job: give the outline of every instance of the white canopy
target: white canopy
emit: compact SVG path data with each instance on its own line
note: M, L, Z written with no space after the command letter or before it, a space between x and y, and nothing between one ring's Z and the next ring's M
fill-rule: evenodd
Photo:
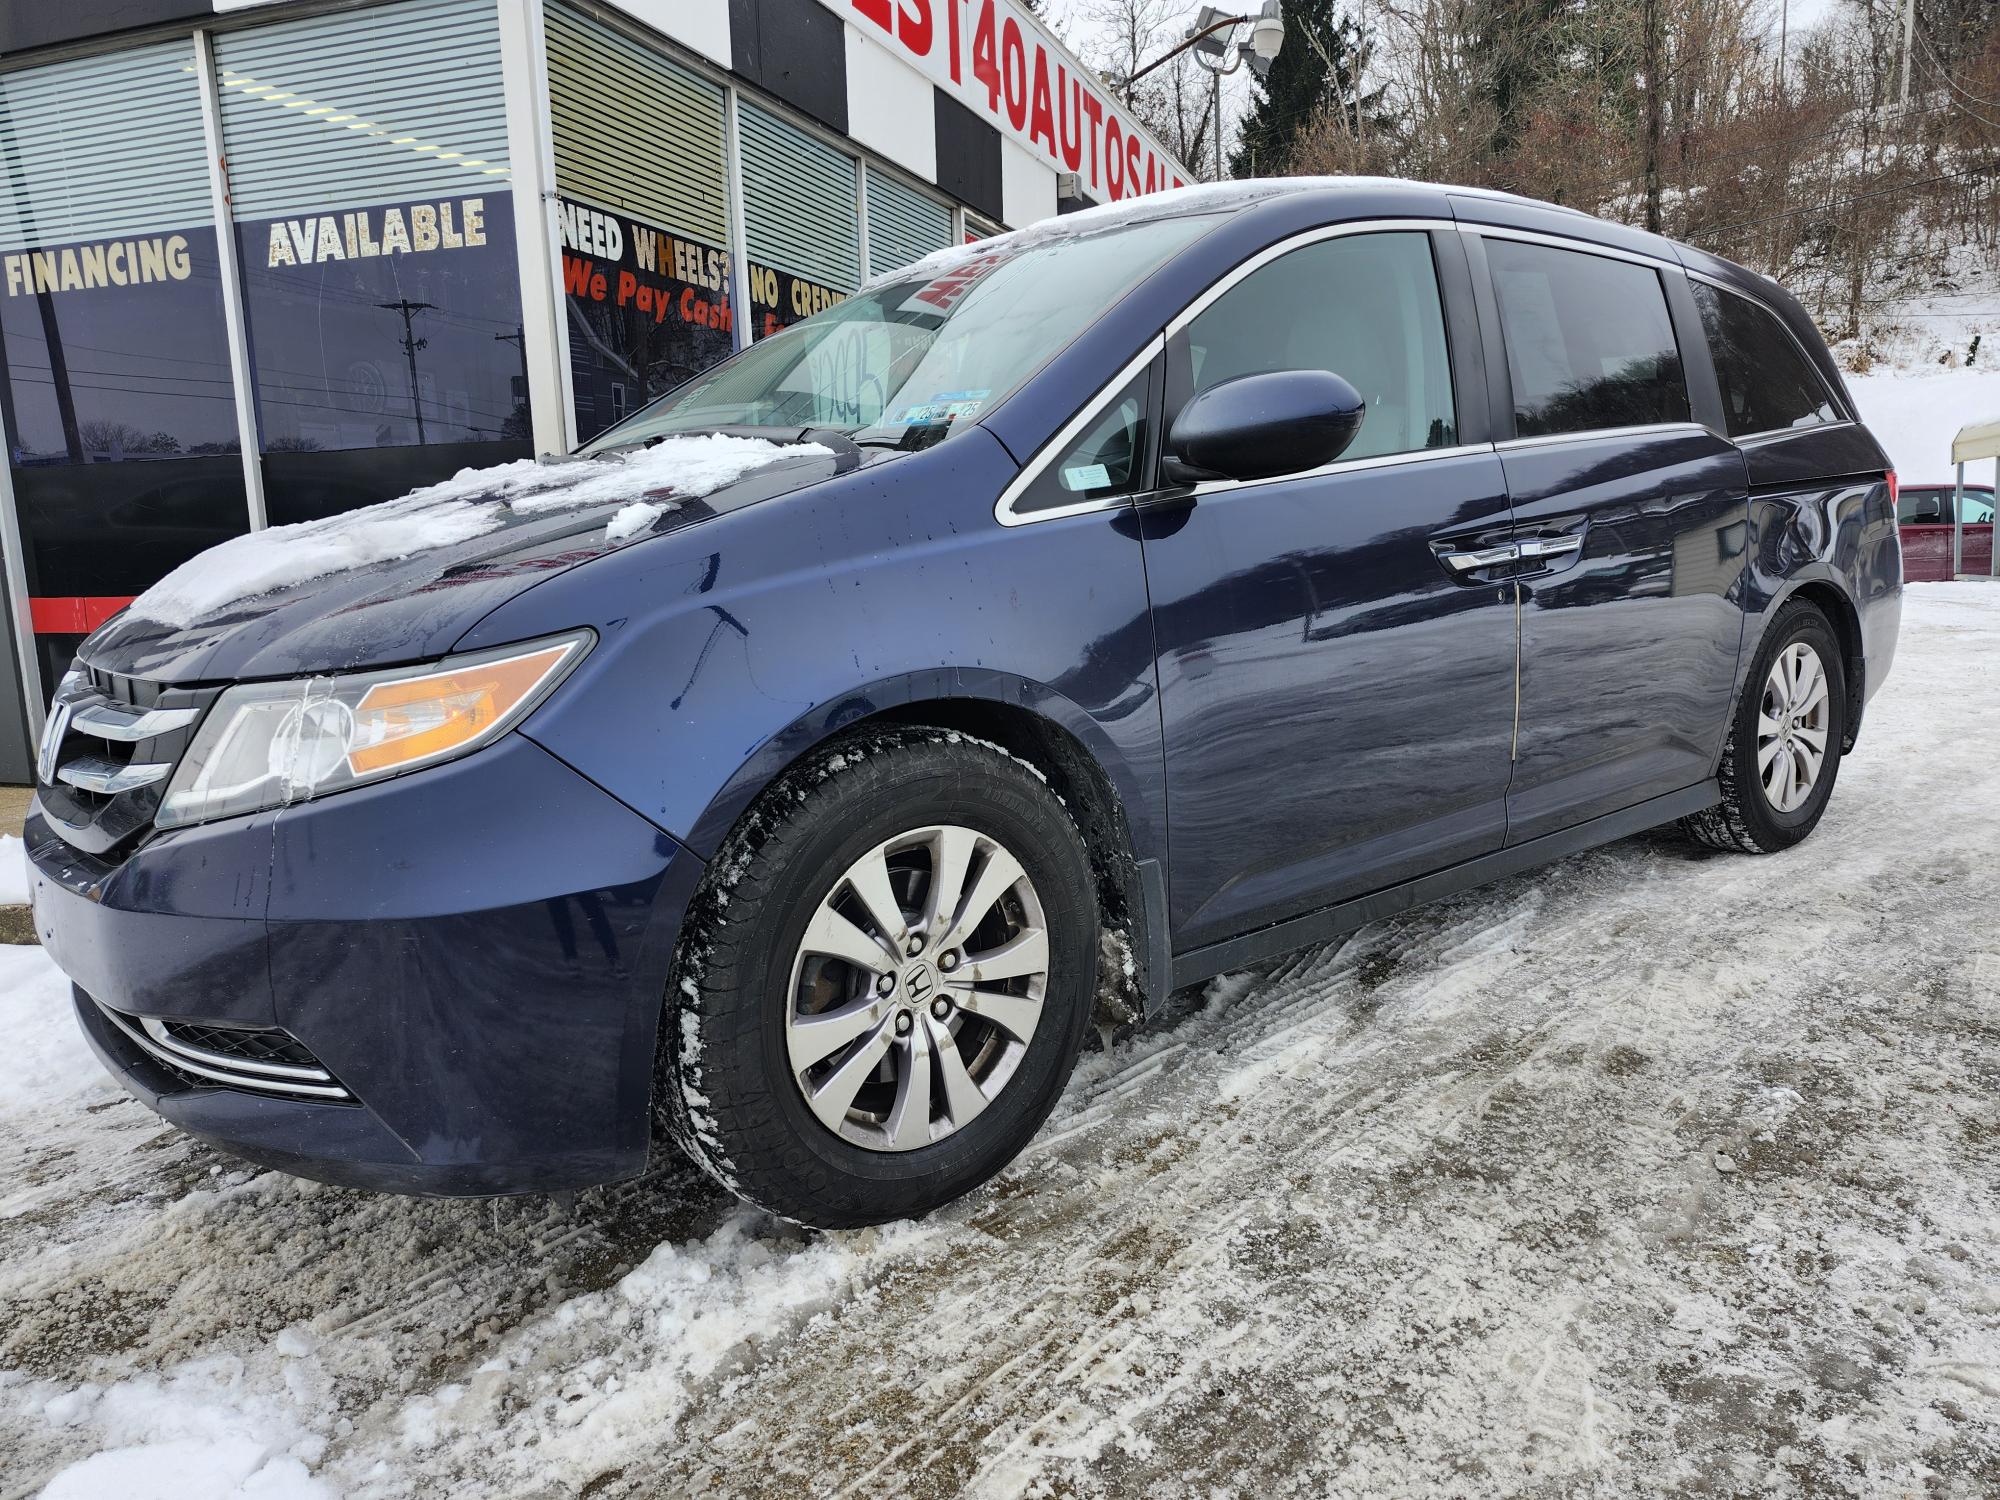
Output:
M2000 458L2000 419L1966 425L1957 432L1952 445L1952 460L1955 465L1985 458Z

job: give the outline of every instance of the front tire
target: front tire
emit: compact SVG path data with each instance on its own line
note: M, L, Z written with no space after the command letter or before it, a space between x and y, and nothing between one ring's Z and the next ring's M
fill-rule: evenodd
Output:
M747 814L711 863L676 961L659 1084L671 1131L694 1159L738 1195L776 1214L817 1227L850 1227L921 1215L989 1180L1027 1144L1055 1105L1085 1037L1096 986L1097 907L1089 857L1069 816L1035 770L997 747L948 730L867 731L822 750L780 779Z
M1796 601L1784 607L1768 631L1748 674L1717 773L1723 799L1716 806L1685 820L1683 825L1698 841L1718 849L1757 854L1774 853L1801 843L1815 828L1832 793L1840 765L1846 729L1845 664L1840 644L1827 618L1811 603Z

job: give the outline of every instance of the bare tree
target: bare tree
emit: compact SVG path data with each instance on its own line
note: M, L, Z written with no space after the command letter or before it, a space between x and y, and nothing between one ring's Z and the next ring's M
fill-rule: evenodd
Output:
M1179 0L1087 0L1078 13L1092 24L1100 41L1083 56L1128 102L1132 112L1198 177L1204 176L1214 148L1209 76L1185 54L1130 85L1125 81L1181 41L1190 10Z

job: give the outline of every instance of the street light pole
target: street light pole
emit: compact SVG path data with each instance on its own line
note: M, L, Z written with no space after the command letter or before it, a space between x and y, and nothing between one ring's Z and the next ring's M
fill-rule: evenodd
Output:
M1223 71L1217 69L1211 69L1212 108L1214 137L1214 153L1211 180L1219 183L1222 179L1223 166L1222 162L1223 144L1222 107L1220 82Z
M1253 19L1245 14L1219 19L1212 24L1189 32L1181 42L1150 63L1132 73L1123 84L1124 102L1130 107L1132 85L1141 79L1208 38L1216 32L1230 29Z
M1223 126L1220 78L1247 62L1256 75L1263 78L1282 47L1285 33L1281 0L1265 0L1258 13L1227 15L1204 5L1196 21L1181 42L1150 63L1134 71L1121 85L1124 101L1130 108L1134 83L1191 49L1198 64L1211 73L1211 113L1213 117L1215 159L1211 176L1216 182L1222 179ZM1249 39L1233 42L1219 36L1247 23L1250 27Z

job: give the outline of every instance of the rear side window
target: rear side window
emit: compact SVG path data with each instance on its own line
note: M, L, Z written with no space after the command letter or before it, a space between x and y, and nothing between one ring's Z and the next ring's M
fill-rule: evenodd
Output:
M1526 437L1688 421L1690 410L1679 354L1658 273L1645 266L1608 257L1495 238L1485 242L1508 355L1518 436Z
M1791 335L1773 314L1746 298L1691 279L1693 293L1712 353L1723 400L1728 435L1732 437L1818 425L1840 420L1826 385Z
M1189 396L1243 375L1289 370L1327 370L1346 378L1367 402L1362 427L1342 459L1376 457L1454 445L1456 426L1443 311L1429 237L1424 231L1345 235L1292 250L1248 275L1190 322L1185 337Z

